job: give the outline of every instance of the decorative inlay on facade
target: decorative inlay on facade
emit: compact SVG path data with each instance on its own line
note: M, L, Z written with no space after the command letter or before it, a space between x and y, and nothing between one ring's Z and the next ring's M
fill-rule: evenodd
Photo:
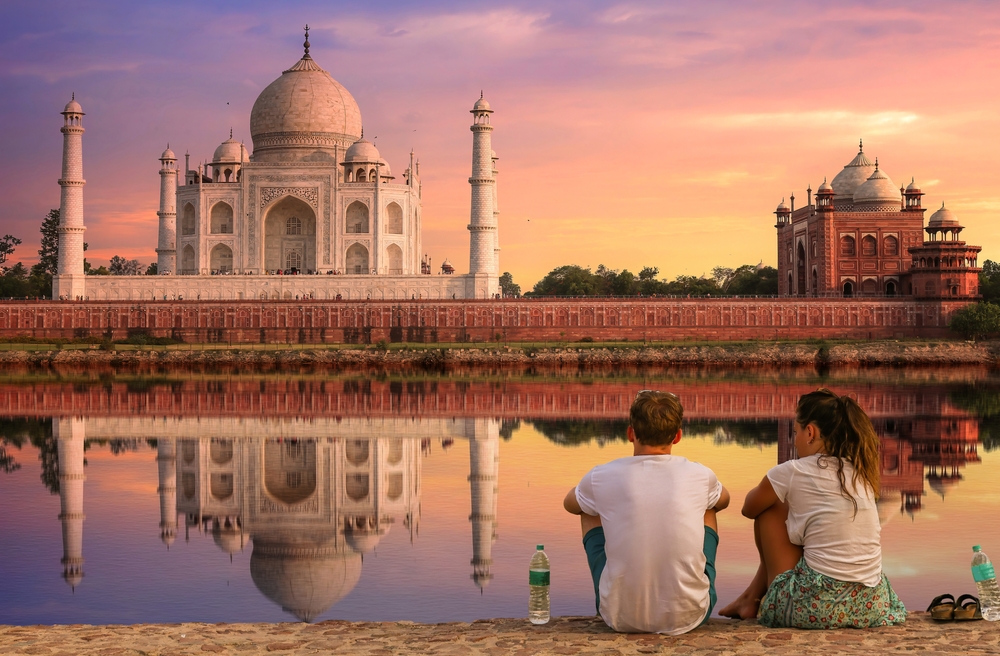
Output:
M260 194L260 206L262 210L269 203L277 198L287 195L291 195L306 201L315 209L319 209L319 190L315 187L262 187Z

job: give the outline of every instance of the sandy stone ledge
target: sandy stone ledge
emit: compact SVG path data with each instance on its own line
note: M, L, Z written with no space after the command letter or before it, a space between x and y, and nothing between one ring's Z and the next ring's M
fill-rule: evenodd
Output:
M419 624L408 622L364 623L330 621L313 624L205 624L197 623L121 626L0 626L0 653L69 656L79 654L121 655L226 654L342 654L373 655L420 654L452 655L607 654L623 655L644 654L764 654L780 656L798 654L857 654L916 653L924 655L965 653L1000 654L1000 624L982 621L934 623L926 613L912 613L904 626L864 630L806 631L762 628L754 621L711 620L708 625L680 637L614 634L596 617L556 617L548 625L533 627L523 619L484 620L471 623Z

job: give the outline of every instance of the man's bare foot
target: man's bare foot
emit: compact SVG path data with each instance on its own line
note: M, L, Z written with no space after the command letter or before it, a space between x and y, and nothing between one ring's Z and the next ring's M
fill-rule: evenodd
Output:
M760 599L753 599L749 594L744 593L731 603L718 611L720 616L736 619L749 619L756 618L758 614Z

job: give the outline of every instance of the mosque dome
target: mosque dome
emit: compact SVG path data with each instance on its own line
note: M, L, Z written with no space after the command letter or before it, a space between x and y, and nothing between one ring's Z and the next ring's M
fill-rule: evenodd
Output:
M250 128L256 161L328 161L333 159L334 146L346 147L360 138L362 122L360 110L353 96L311 58L307 39L303 57L263 90L256 100L251 111Z
M220 144L215 151L213 158L213 162L231 162L236 163L249 161L249 154L244 145L235 140L231 137Z
M817 192L828 191L833 191L833 188L825 177L823 183L818 187Z
M344 162L374 163L382 161L380 154L376 147L370 142L362 137L352 145L347 151L344 158Z
M881 206L890 205L898 209L901 203L901 196L900 191L886 174L879 169L876 162L875 169L863 184L856 189L853 198L854 205L864 205L868 206L877 205Z
M928 227L957 227L960 225L956 215L950 210L946 208L943 202L941 208L933 213L930 218L928 223Z
M911 182L906 188L906 192L920 191L920 187L915 182L915 178L911 178Z
M788 206L785 202L784 197L777 207L775 212L778 213L785 212L789 212L790 210Z
M835 201L843 201L852 202L856 191L871 175L876 167L867 158L859 145L859 152L834 178L831 183L835 194Z
M281 545L264 545L255 540L250 566L252 580L262 594L302 621L310 622L348 595L359 581L362 569L362 556L358 553L337 553L334 547L305 548L299 545L284 549Z

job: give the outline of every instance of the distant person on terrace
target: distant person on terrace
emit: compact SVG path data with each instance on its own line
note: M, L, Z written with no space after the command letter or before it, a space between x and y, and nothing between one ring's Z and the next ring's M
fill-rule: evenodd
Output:
M708 467L671 454L671 448L681 440L682 407L677 397L671 393L647 390L639 392L631 407L627 438L633 445L633 455L594 468L567 494L563 505L568 512L580 516L584 544L594 584L598 613L611 628L623 632L653 632L675 635L687 632L706 622L716 602L715 581L715 559L719 540L715 513L727 507L731 496Z
M867 415L854 399L822 389L799 398L793 434L798 458L773 467L757 487L747 494L741 514L754 520L755 537L761 560L758 571L746 591L719 612L723 616L746 619L756 617L762 626L812 629L883 626L904 623L907 613L882 571L879 522L876 501L879 490L879 441Z

